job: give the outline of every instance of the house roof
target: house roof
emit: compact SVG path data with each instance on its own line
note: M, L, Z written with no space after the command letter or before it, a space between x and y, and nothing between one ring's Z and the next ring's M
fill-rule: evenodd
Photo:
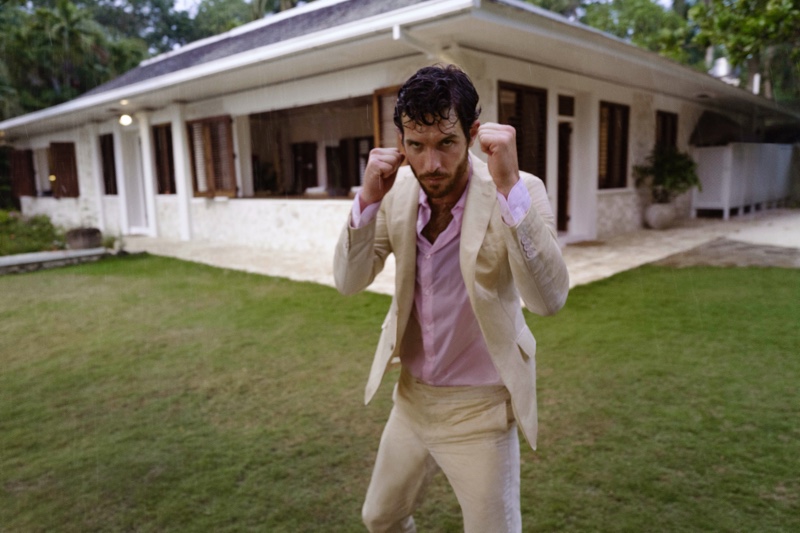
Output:
M8 141L95 121L109 120L121 112L120 100L127 100L126 112L164 107L174 102L191 102L341 70L360 65L372 65L425 52L435 53L459 48L503 56L626 86L759 116L772 116L775 121L800 120L800 115L771 102L621 40L519 0L319 0L142 62L138 67L74 100L0 123L0 131ZM324 101L324 91L320 91L320 101Z
M137 67L114 79L87 92L86 95L97 94L221 59L264 47L373 17L427 1L425 0L329 0L313 2L236 28L223 34L191 43L173 52L169 52L144 61Z

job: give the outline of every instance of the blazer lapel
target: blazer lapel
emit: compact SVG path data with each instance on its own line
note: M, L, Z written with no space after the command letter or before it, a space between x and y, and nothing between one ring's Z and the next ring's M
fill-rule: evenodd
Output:
M496 188L489 174L486 164L470 154L473 167L473 173L470 183L462 223L459 257L462 275L469 294L473 297L473 288L477 256L484 239L493 211L496 206Z
M407 322L408 315L412 307L415 283L416 259L416 229L419 195L419 187L418 183L409 170L405 180L405 187L398 191L402 193L397 196L392 212L394 219L392 225L392 239L396 264L395 281L395 288L397 297L398 313L400 321L398 331L401 336Z

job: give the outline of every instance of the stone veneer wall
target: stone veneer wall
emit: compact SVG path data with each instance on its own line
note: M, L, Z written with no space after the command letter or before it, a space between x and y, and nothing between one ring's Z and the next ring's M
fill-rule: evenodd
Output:
M22 213L26 216L47 215L55 225L60 226L66 229L77 227L81 225L81 207L82 201L77 198L64 198L58 199L50 197L21 197L21 203Z
M324 254L331 254L340 232L346 221L352 205L352 200L244 199L196 199L192 200L191 210L192 222L192 239L234 244L241 244L291 252L302 252L317 251Z
M622 190L599 191L597 201L597 239L602 240L642 228L642 211L639 193L633 189L624 189Z

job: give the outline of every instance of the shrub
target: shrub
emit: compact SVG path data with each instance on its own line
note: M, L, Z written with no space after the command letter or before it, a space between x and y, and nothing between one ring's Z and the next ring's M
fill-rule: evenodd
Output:
M24 217L19 212L0 210L0 256L33 252L55 250L64 248L64 232L53 224L46 215L38 215L30 217Z

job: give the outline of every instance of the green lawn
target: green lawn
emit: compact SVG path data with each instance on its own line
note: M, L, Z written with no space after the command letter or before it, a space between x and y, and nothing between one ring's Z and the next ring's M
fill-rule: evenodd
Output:
M330 288L223 270L151 256L129 256L76 267L0 278L0 532L103 531L261 531L276 532L361 531L360 509L380 433L389 409L391 388L385 384L372 405L363 407L363 386L389 297L371 294L345 298ZM566 308L554 318L528 317L539 342L538 367L541 434L538 453L523 447L522 495L525 531L716 531L745 532L800 531L800 270L645 267L572 291ZM460 531L458 504L440 475L417 519L421 531Z

